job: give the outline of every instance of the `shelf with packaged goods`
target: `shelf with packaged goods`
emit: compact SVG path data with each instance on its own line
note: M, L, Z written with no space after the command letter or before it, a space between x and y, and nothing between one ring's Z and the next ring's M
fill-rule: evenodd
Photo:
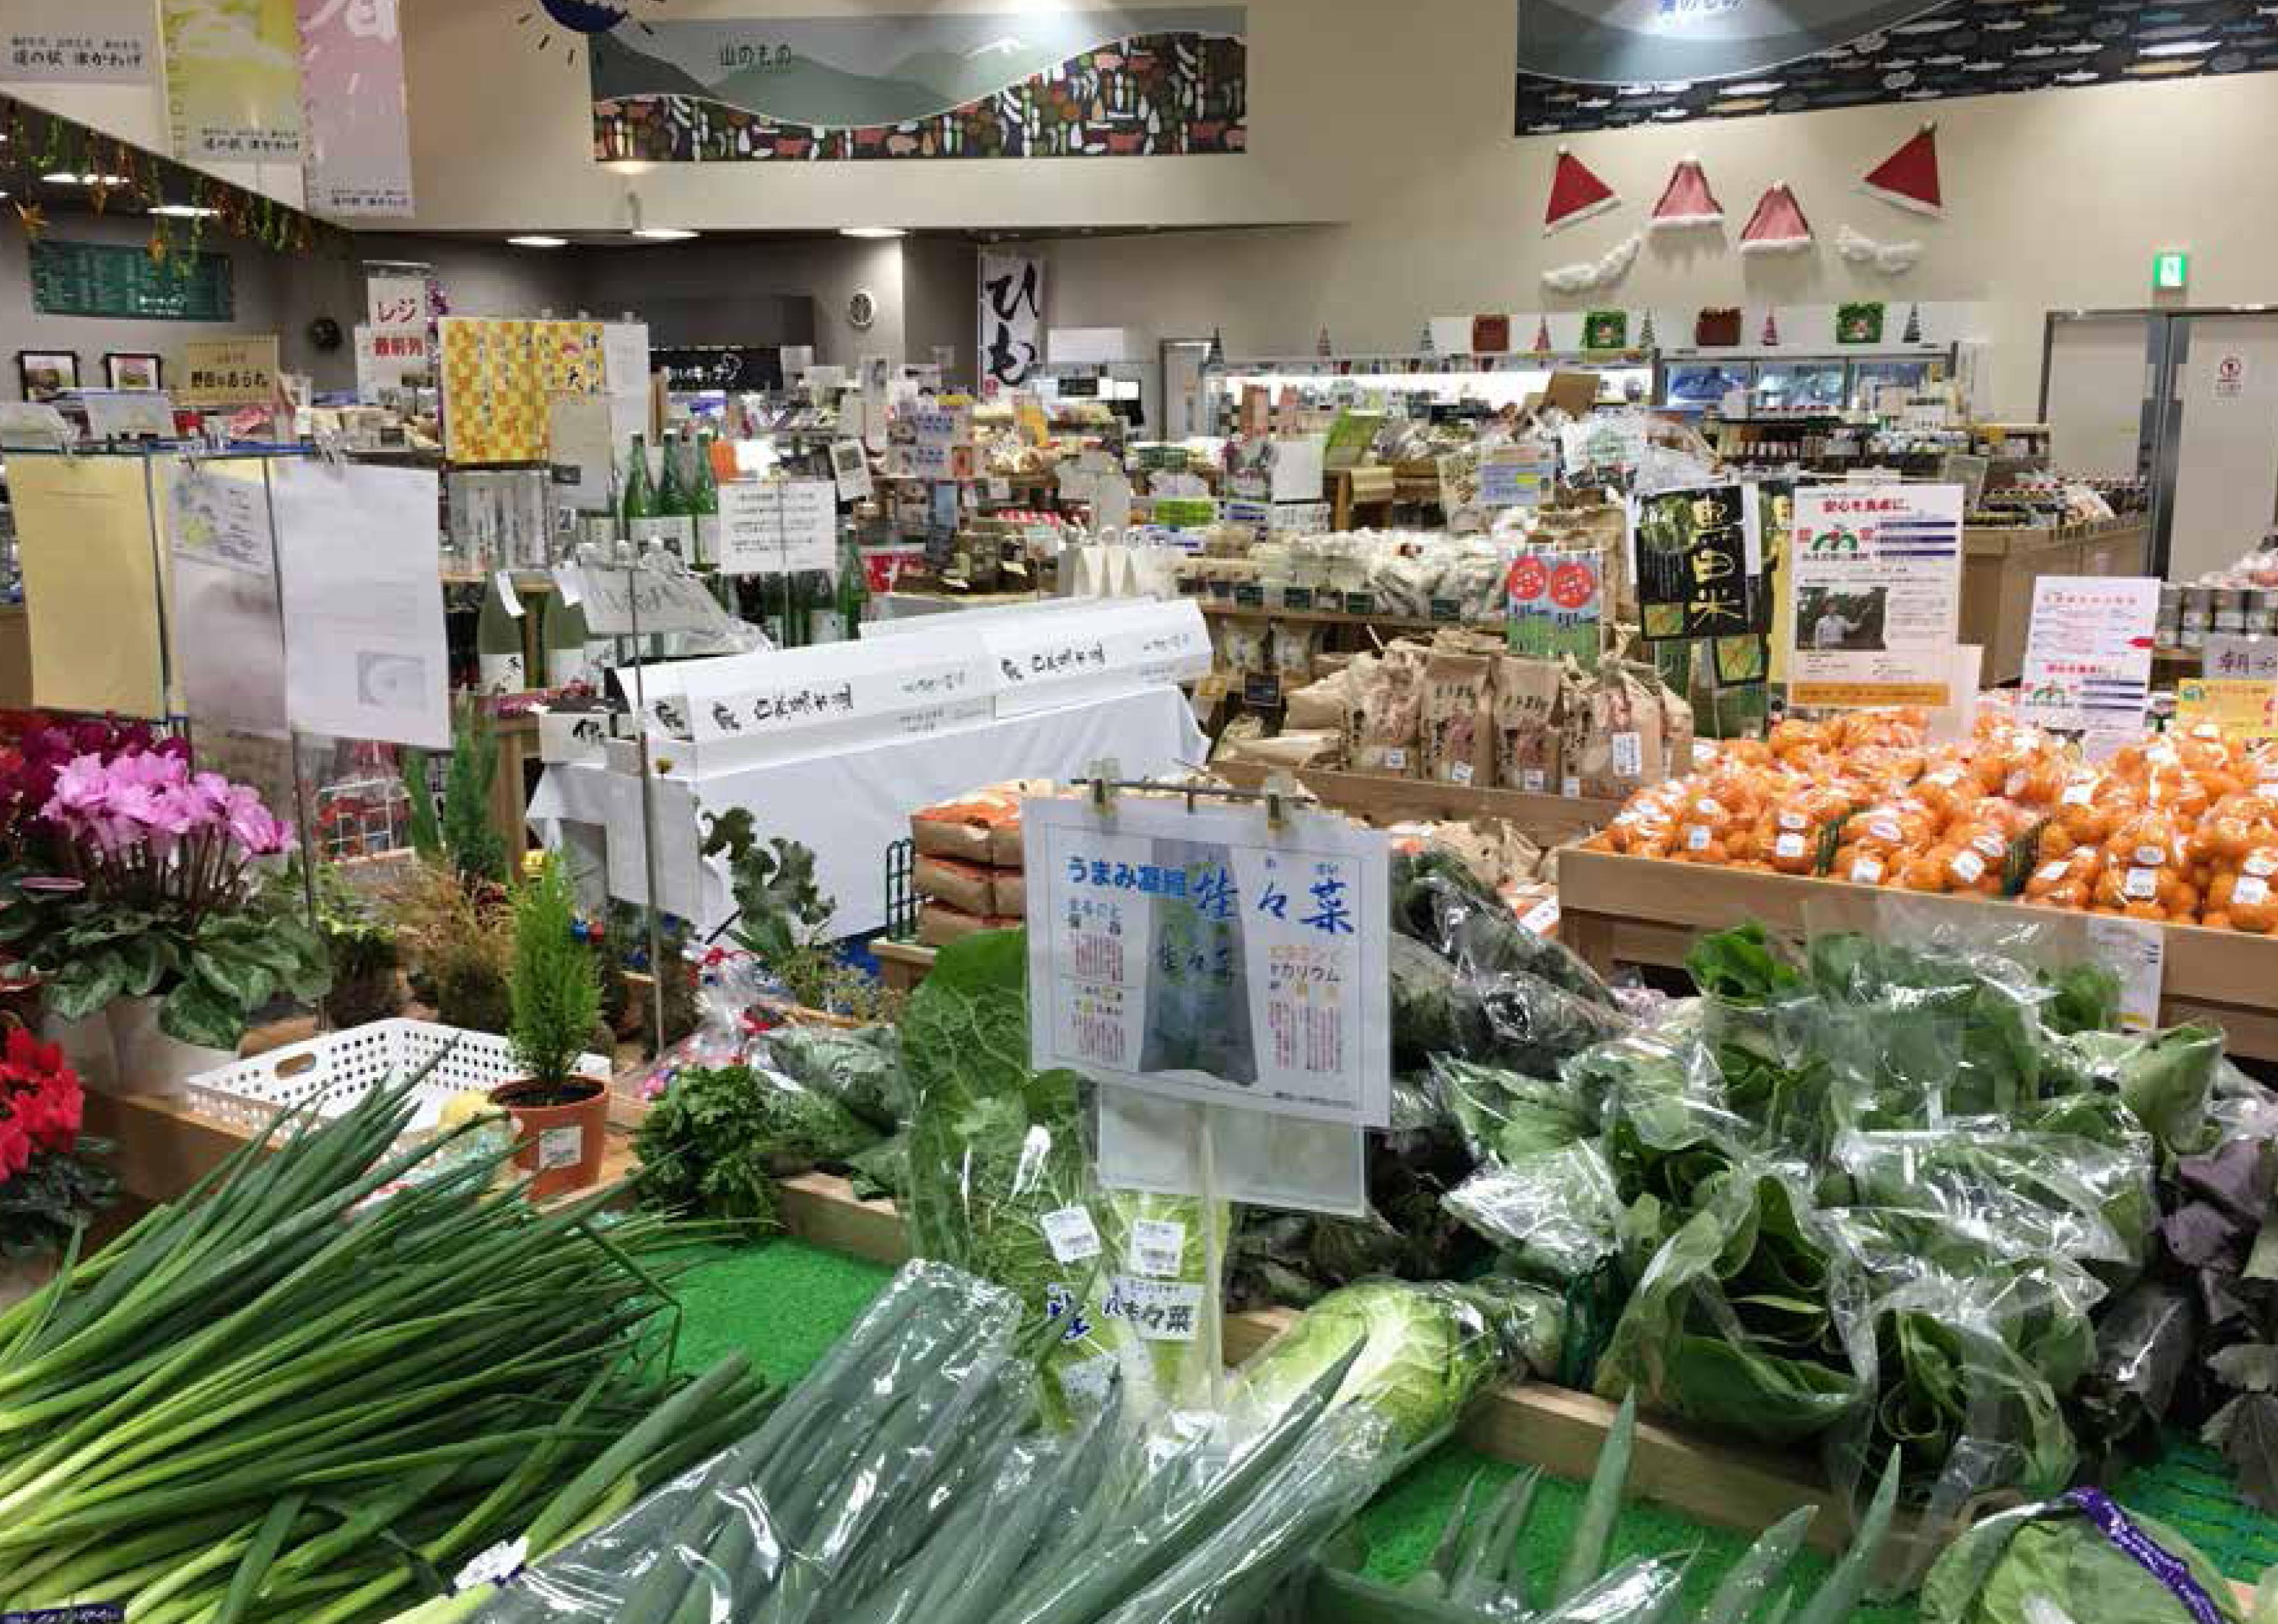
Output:
M1504 820L1538 842L1559 842L1602 828L1623 806L1620 800L1531 792L1514 789L1480 788L1418 778L1306 767L1286 770L1300 787L1326 806L1379 822L1491 818ZM1213 765L1211 771L1239 789L1257 792L1275 769L1256 763L1227 762Z
M1371 627L1385 630L1428 632L1447 626L1465 624L1461 621L1303 608L1284 608L1212 599L1200 602L1201 612L1207 617L1250 621L1277 621L1310 624Z
M1559 877L1562 938L1603 974L1617 964L1680 967L1697 937L1755 919L1777 934L1800 935L1808 929L1877 929L1887 905L1992 925L2031 923L2060 930L2083 930L2091 915L1999 900L1939 896L1863 886L1833 879L1790 876L1579 850L1561 854ZM2278 939L2193 925L2160 924L2165 949L2161 1019L2168 1025L2200 1018L2222 1028L2231 1053L2278 1061Z

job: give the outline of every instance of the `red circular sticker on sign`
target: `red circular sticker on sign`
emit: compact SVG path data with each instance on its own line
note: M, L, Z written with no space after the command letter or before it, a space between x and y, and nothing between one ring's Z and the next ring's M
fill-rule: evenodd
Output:
M1512 562L1507 579L1507 594L1513 600L1530 601L1543 596L1548 585L1548 572L1544 562L1537 558L1522 556Z
M1594 572L1586 565L1565 564L1558 567L1552 574L1549 587L1552 602L1560 609L1577 610L1587 605L1596 595L1598 588Z

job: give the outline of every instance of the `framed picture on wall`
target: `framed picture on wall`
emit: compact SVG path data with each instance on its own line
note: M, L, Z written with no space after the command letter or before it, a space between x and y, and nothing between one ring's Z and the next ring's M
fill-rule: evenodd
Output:
M77 353L25 350L18 352L17 359L22 398L28 401L47 401L65 392L80 388Z
M108 387L115 391L134 392L157 392L162 389L162 356L152 353L110 352L103 358Z

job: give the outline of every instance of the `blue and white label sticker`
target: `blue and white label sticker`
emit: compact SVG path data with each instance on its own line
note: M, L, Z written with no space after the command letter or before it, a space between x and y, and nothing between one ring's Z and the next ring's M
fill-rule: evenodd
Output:
M455 1575L453 1585L454 1594L462 1594L485 1585L502 1586L523 1570L527 1556L527 1539L519 1537L493 1545L469 1560Z
M1184 1224L1176 1221L1142 1219L1133 1224L1126 1263L1132 1272L1145 1277L1174 1277L1181 1272L1185 1242Z
M1042 1215L1039 1224L1054 1259L1064 1265L1097 1257L1104 1247L1088 1208L1077 1204Z
M0 1624L124 1624L126 1611L122 1604L90 1603L55 1608L24 1611L0 1612Z

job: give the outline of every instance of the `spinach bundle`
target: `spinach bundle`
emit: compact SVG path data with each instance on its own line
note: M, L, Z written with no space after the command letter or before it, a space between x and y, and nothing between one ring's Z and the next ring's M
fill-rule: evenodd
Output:
M1448 1210L1495 1246L1506 1267L1522 1276L1562 1286L1584 1279L1609 1263L1617 1251L1622 1209L1612 1175L1596 1140L1577 1140L1560 1148L1524 1154L1512 1161L1489 1160L1444 1200Z
M1636 1391L1648 1405L1721 1431L1786 1443L1824 1432L1861 1400L1865 1386L1831 1304L1831 1248L1807 1201L1779 1176L1767 1172L1733 1176L1661 1248L1639 1280L1599 1366L1598 1391L1609 1399Z
M878 1141L879 1131L853 1117L833 1095L761 1067L733 1065L682 1070L642 1121L635 1138L641 1163L636 1186L643 1203L661 1209L754 1222L771 1222L776 1213L776 1180L824 1164L841 1164Z

